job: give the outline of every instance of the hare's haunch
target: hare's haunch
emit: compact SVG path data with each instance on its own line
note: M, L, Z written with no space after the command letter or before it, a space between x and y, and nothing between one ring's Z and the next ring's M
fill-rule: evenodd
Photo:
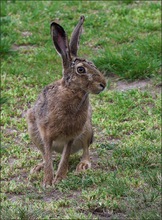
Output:
M41 151L43 159L43 163L38 165L33 171L40 170L43 166L44 170L44 185L51 185L66 177L68 169L68 162L70 154L74 153L83 148L83 155L81 160L76 169L78 172L90 168L91 165L89 155L89 147L93 139L93 133L91 121L92 114L91 110L91 106L89 102L89 93L97 94L103 91L106 85L105 78L95 66L93 63L77 56L78 45L83 23L85 19L82 15L72 34L70 43L68 43L67 35L63 28L58 24L54 22L51 23L51 33L54 45L57 51L61 56L63 65L63 78L45 87L39 96L33 108L29 109L27 113L28 128L29 134L36 147ZM52 156L53 150L62 154L62 156L55 177L54 176L52 160Z

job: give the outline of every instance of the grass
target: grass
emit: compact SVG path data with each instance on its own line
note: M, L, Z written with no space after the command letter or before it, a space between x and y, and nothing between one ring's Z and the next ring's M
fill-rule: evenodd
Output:
M100 67L100 69L107 72L108 73L114 73L118 74L121 78L130 79L128 80L142 79L156 75L159 71L160 67L160 52L161 48L160 43L160 37L156 33L153 37L150 33L145 39L138 39L133 42L122 45L112 49L108 45L105 49L104 56L103 56L98 59L96 59L96 65Z
M60 1L56 2L48 1L1 1L1 115L1 219L8 219L122 219L159 220L161 215L160 204L161 174L160 170L161 166L161 126L160 61L161 46L160 31L160 1L138 1L128 0L126 1L88 1ZM92 169L79 175L75 175L75 168L80 158L80 153L70 157L70 169L67 178L54 187L44 189L42 185L43 171L36 175L31 175L29 170L41 160L41 156L29 139L25 117L26 110L34 103L39 93L44 86L61 77L61 59L54 50L49 32L49 22L55 19L64 26L70 36L72 30L83 11L86 18L84 29L80 44L80 55L94 61L98 68L102 70L108 78L107 89L98 96L91 96L93 111L93 124L95 132L95 141L91 147ZM55 170L59 162L60 155L56 155L54 166ZM141 89L137 87L137 82L145 83L145 87ZM130 83L126 81L138 80Z

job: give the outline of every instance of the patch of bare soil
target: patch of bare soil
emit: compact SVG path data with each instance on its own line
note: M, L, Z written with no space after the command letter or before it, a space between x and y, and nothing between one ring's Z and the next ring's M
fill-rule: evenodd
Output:
M21 200L23 197L23 195L12 194L8 194L8 199L13 202L15 202Z
M110 86L110 90L114 90L122 92L128 91L129 90L138 89L142 91L150 91L150 92L153 96L157 94L162 92L162 82L160 82L156 84L151 79L139 80L131 82L129 82L125 80L119 80L117 77L113 76L115 77L110 77L109 80L111 85Z
M24 51L22 52L27 51L33 50L36 46L29 44L24 44L16 45L18 44L13 44L12 46L12 50L15 51ZM21 34L23 38L27 38L31 36L32 36L32 32L26 31L22 32Z
M28 51L32 50L37 46L31 45L30 44L28 45L24 44L20 45L15 44L12 46L12 50L15 51Z
M110 220L114 219L115 216L115 219L122 220L126 219L125 218L125 215L123 213L119 213L115 215L113 214L115 213L110 212L107 210L100 207L99 208L95 208L97 209L93 210L92 214L95 216L96 216L101 220Z
M32 33L28 31L24 31L23 33L22 31L22 36L25 37L33 36L32 35Z
M43 200L48 203L53 201L57 201L58 200L64 196L64 194L59 191L55 189L52 191L50 189L49 193L48 190L43 197Z
M146 90L150 88L154 88L154 92L161 92L162 82L158 82L160 83L156 85L155 86L151 79L140 80L132 81L134 82L129 82L125 80L120 80L118 77L114 76L113 77L109 77L109 80L111 84L110 86L110 90L114 90L123 92L129 90L135 89Z
M106 209L101 207L98 207L93 210L91 210L92 214L99 217L99 219L104 219L102 220L110 219L110 218L112 215L112 213L107 210Z
M125 91L133 89L145 89L150 83L150 81L148 80L140 80L142 81L138 81L130 82L131 83L124 81L118 81L115 86L115 89L118 91Z
M121 213L113 213L113 211L110 211L105 208L101 207L97 207L95 208L91 208L88 212L87 210L79 209L78 211L85 214L86 215L90 214L89 213L89 211L92 215L93 216L92 219L107 220L111 220L116 219L121 220L125 220L126 218L125 214Z

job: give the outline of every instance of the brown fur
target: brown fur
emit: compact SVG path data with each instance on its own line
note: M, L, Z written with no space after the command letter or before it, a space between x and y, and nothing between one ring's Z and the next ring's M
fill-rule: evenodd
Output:
M65 177L68 170L68 160L71 153L74 153L83 148L83 155L81 161L76 168L78 172L85 169L90 168L89 146L92 142L93 137L93 133L91 121L91 117L92 113L88 95L90 93L97 94L101 92L106 85L105 79L92 62L77 57L78 42L81 31L82 25L84 21L84 17L82 16L72 35L70 45L68 45L67 35L61 26L55 23L51 23L51 32L56 49L61 55L63 62L63 78L45 87L41 94L39 96L33 108L29 109L27 114L28 128L29 134L32 140L41 152L43 157L43 163L35 167L33 171L37 171L44 167L44 185L50 185L57 182L61 179ZM55 178L53 174L52 155L53 150L63 154L62 155ZM81 72L80 67L85 71Z

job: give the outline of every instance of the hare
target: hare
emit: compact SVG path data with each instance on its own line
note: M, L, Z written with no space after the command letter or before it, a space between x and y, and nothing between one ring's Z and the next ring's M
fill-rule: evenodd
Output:
M70 43L68 43L67 35L63 28L58 24L52 21L50 28L53 42L57 52L61 55L63 67L63 78L45 87L40 95L34 106L27 111L28 132L33 142L42 154L43 159L43 163L36 166L33 170L33 172L38 171L42 168L44 168L44 176L43 185L45 186L54 184L66 177L68 169L68 162L70 154L71 154L83 149L83 153L82 158L76 169L78 173L91 167L89 152L89 147L93 139L93 133L91 120L92 114L91 106L89 102L89 93L98 94L104 90L106 83L104 76L100 72L93 63L77 56L80 35L85 18L81 16L79 21L72 34ZM54 177L52 157L52 152L55 151L61 153L61 157L55 177Z

